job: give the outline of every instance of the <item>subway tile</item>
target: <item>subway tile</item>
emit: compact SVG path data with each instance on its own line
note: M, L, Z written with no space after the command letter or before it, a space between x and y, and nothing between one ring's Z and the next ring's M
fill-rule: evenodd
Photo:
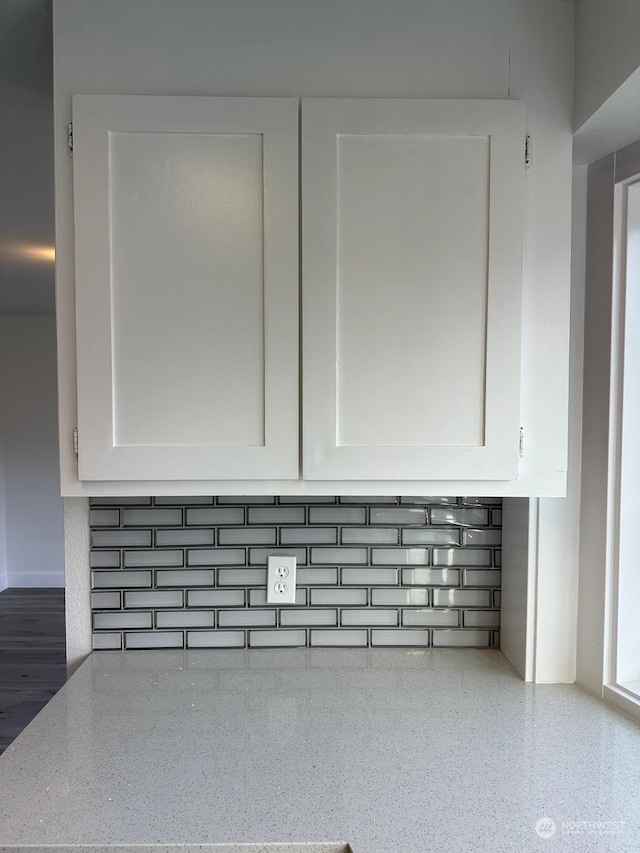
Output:
M266 569L259 569L239 568L237 569L218 569L218 586L266 586Z
M116 591L112 592L91 592L91 605L92 609L120 609L121 605L121 595L120 591Z
M212 505L215 500L212 496L170 496L156 496L153 502L155 506L176 505L182 506L187 505Z
M189 549L187 552L187 563L190 566L207 565L213 566L234 565L245 565L246 557L245 549L216 548L214 549Z
M280 623L282 627L293 626L337 626L337 610L333 609L291 609L289 610L283 610L280 615Z
M246 593L244 589L224 590L217 590L189 590L187 593L187 604L191 607L201 607L205 606L218 607L245 606Z
M306 645L306 630L279 630L265 631L253 630L249 631L249 647L298 647Z
M371 642L372 646L402 647L429 647L429 631L416 629L412 630L399 629L397 630L372 629L371 634Z
M458 586L460 578L458 569L437 569L404 569L402 572L402 584L412 586Z
M124 551L124 564L126 567L151 566L155 567L166 566L183 566L184 554L182 550L172 550L154 549L152 550Z
M156 587L180 586L184 587L191 586L214 586L214 570L197 570L181 569L179 570L162 570L156 571Z
M122 633L101 633L92 635L92 646L93 650L122 650Z
M268 610L246 609L244 610L228 610L220 611L218 618L218 623L220 628L258 626L276 626L276 609Z
M93 589L108 588L118 588L120 589L134 587L151 587L152 578L150 571L93 571Z
M502 554L501 549L495 549L493 556L493 563L494 567L501 567L502 562Z
M91 545L94 547L132 547L137 546L150 547L152 543L152 537L151 530L126 530L122 529L112 530L104 530L93 531L91 535Z
M428 608L422 609L401 609L401 618L403 626L455 627L458 627L460 622L460 611L456 609L443 610L439 610Z
M284 546L288 545L303 544L337 544L338 540L337 532L337 528L323 527L312 527L290 528L284 528L280 529L280 544Z
M434 607L482 607L486 608L491 607L491 590L461 589L433 589L434 603Z
M276 527L264 528L250 526L241 528L224 528L220 529L218 535L219 545L249 545L254 544L271 545L275 545L276 541Z
M186 525L208 526L223 525L240 525L244 524L245 516L243 508L188 508L186 512Z
M499 587L501 582L501 570L485 570L465 569L463 572L463 583L464 587L471 586Z
M119 526L120 520L120 509L90 509L89 520L90 526L106 526L115 527Z
M314 589L310 591L312 605L333 605L337 606L344 605L367 605L367 589L350 589L342 588L340 589Z
M214 626L214 611L186 610L179 610L177 611L161 611L156 614L156 627L160 629L169 628L191 628L200 627L205 628Z
M166 546L215 545L215 531L211 528L193 529L161 530L156 530L156 545L160 547Z
M233 496L219 496L216 501L218 505L227 504L240 504L244 505L249 504L275 504L275 496L249 496L235 495Z
M477 549L463 548L459 549L449 548L434 548L432 554L433 566L491 566L491 551L486 549Z
M472 527L480 525L487 525L489 522L489 513L487 509L480 508L458 507L445 508L439 507L434 507L430 509L430 517L432 525L445 524L454 524Z
M125 548L137 545L147 548L151 547L151 530L94 530L91 534L91 545L95 548L102 548L106 547L115 548Z
M152 590L154 591L136 592L125 592L124 597L124 604L125 608L143 608L172 607L174 608L183 606L183 592L174 590L170 591L164 591Z
M501 499L413 496L298 496L162 497L157 498L105 499L100 504L91 499L93 585L92 604L98 642L126 648L182 648L210 648L306 646L384 646L444 646L499 647ZM299 566L295 606L272 607L266 603L266 557L276 553L297 555ZM136 586L141 574L145 586Z
M125 632L125 649L151 649L174 648L182 648L184 644L184 636L182 631L160 631L156 632Z
M366 586L373 585L393 585L398 583L398 570L394 568L374 569L366 567L360 568L343 568L341 572L341 578L342 584L355 586L362 585Z
M433 632L433 647L463 647L486 648L490 646L490 632L485 630L477 630L435 629Z
M393 505L397 504L398 500L397 496L352 496L341 496L338 501L342 504L356 503L361 504L371 504L375 503L382 504Z
M309 510L309 524L364 524L366 521L366 509L363 507L352 507L339 506L335 507L311 507Z
M311 646L320 647L367 647L367 629L311 629L310 634L310 642Z
M383 565L428 565L430 562L430 550L425 548L374 548L372 551L372 563Z
M151 497L139 497L90 497L90 507L97 506L147 506L151 505Z
M457 505L458 499L457 497L447 496L404 496L400 498L400 504L414 504L430 506L431 505Z
M332 496L316 496L306 495L304 496L281 496L277 499L279 504L336 504L336 497Z
M245 631L187 631L187 648L243 648L245 645Z
M124 629L145 628L150 629L152 626L152 612L126 612L110 613L102 612L94 614L93 621L93 625L94 629Z
M370 510L370 524L415 524L424 525L426 522L426 513L425 509L421 508L397 507L399 508L382 508L372 507Z
M342 544L390 544L397 545L399 536L398 528L378 528L356 527L347 527L342 529Z
M283 548L271 547L273 548L249 548L249 563L252 565L266 565L269 556L291 556L296 557L297 565L306 565L307 561L307 550L304 548L297 548L293 547Z
M297 570L296 577L297 584L302 585L329 585L336 586L337 582L338 568L302 568Z
M500 610L470 610L463 612L463 626L473 628L496 628L500 626Z
M500 529L465 529L463 532L464 546L501 546L502 532Z
M367 548L324 548L320 547L316 548L311 547L311 562L317 564L367 564Z
M429 590L425 589L373 589L371 593L371 605L394 606L428 606L429 602Z
M404 545L457 546L461 546L461 530L454 528L442 528L426 527L424 528L416 528L404 529L402 532L402 544Z
M398 626L398 610L373 609L367 608L358 608L356 609L342 609L340 618L342 626L372 626L377 625Z
M153 527L160 526L178 526L182 525L182 509L178 508L173 509L154 508L150 509L123 509L123 525L128 526L141 526L148 525Z
M121 564L121 556L120 551L92 551L90 555L90 564L92 568L119 568Z
M266 605L266 589L251 589L249 592L249 605L252 607ZM307 593L305 589L296 589L295 602L295 606L305 606L307 603ZM281 605L281 607L292 607L292 605Z
M284 507L251 507L248 511L248 520L250 524L305 524L305 507Z
M493 590L493 607L499 609L501 608L501 590Z

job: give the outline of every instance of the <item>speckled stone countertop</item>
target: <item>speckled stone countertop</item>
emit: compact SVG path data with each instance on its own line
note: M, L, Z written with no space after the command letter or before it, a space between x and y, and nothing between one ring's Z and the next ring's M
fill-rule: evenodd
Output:
M637 853L640 849L640 725L572 685L525 685L498 651L284 650L95 653L0 759L0 851L12 845L258 844L296 842L348 842L356 853Z

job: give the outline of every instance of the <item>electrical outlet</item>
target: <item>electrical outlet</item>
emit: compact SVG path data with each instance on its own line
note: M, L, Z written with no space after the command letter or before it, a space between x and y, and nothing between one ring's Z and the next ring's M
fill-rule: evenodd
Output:
M267 571L267 604L295 604L296 590L296 556L269 556Z

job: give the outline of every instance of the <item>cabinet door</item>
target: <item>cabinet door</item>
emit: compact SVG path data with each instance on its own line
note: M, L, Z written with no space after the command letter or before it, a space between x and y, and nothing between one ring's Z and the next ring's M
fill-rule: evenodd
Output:
M250 478L294 478L298 476L298 102L292 99L117 96L79 96L73 99L79 458L80 480L180 480Z
M520 363L522 295L522 234L525 130L522 105L514 101L314 100L303 101L302 125L303 289L303 476L312 479L514 479L518 472Z

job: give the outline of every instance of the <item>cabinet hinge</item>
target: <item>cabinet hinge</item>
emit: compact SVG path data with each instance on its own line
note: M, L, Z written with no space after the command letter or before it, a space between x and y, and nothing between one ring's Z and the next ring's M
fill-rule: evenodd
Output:
M69 122L67 128L67 143L68 153L71 158L73 155L73 126L72 122Z
M74 455L76 460L78 460L78 428L74 426L73 433L73 449Z
M524 435L524 428L520 426L519 437L519 457L521 460L524 456L524 446L525 442Z
M525 139L525 169L527 170L531 167L532 159L532 143L530 134L526 134Z

